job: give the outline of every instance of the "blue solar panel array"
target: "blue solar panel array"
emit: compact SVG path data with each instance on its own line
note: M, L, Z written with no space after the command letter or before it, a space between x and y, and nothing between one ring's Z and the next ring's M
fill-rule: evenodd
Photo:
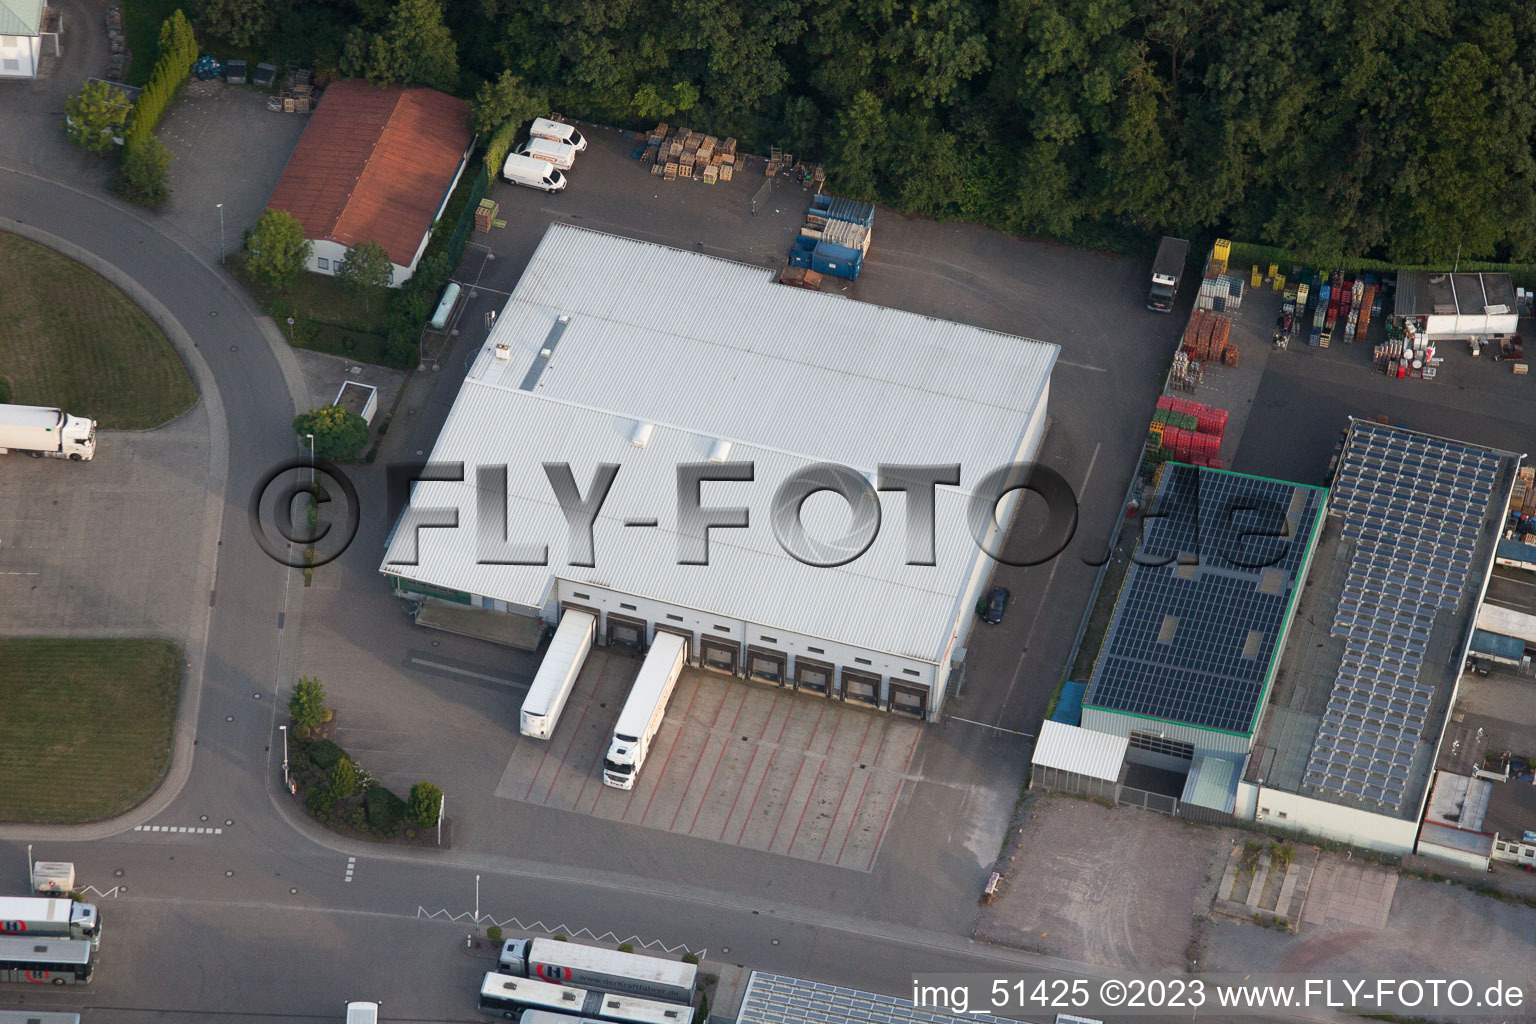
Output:
M911 998L900 998L762 972L753 972L737 1020L737 1024L952 1024L961 1019L986 1024L1020 1024L1015 1020L1008 1020L983 1013L973 1012L960 1016L950 1009L915 1007Z
M1488 450L1372 423L1356 422L1341 460L1331 495L1331 512L1343 518L1342 536L1356 545L1331 635L1345 638L1345 653L1303 780L1323 790L1399 808L1407 791L1414 754L1426 725L1434 696L1434 685L1420 680L1420 671L1438 611L1456 609L1470 575L1479 531L1493 497L1501 456Z
M1097 664L1085 705L1238 733L1250 732L1270 665L1275 656L1297 575L1308 556L1312 533L1327 493L1316 488L1169 463L1147 515L1143 535Z

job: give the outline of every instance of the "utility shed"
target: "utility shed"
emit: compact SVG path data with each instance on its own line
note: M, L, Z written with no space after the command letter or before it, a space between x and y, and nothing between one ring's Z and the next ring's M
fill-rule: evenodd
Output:
M1514 334L1518 329L1515 289L1507 273L1456 273L1410 270L1398 271L1393 313L1394 318L1420 318L1431 339Z
M567 606L599 616L598 643L647 648L658 630L687 637L690 663L786 687L927 718L937 712L993 563L977 540L994 546L1003 527L993 524L974 537L968 510L978 484L992 470L1034 460L1043 434L1056 346L816 292L778 287L772 270L557 223L549 228L470 369L429 458L431 463L467 466L464 481L419 481L379 567L401 594L444 597L498 615L536 616L553 625ZM909 548L906 497L873 487L890 464L960 466L960 484L935 487L932 555ZM565 465L583 495L602 464L619 467L593 524L591 552L577 548L544 464ZM705 508L745 508L745 527L701 529L698 515L680 510L680 466L737 476L682 488ZM808 542L794 549L775 492L807 477L846 489L847 499L822 488L795 507ZM533 557L508 555L516 543L534 544ZM1004 524L1012 516L1012 496L998 506ZM436 526L453 509L461 528ZM847 467L835 481L818 466ZM485 515L505 520L471 527Z

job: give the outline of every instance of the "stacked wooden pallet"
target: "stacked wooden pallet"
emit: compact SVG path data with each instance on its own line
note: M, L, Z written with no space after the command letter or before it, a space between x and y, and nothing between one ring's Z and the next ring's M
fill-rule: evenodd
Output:
M711 185L718 180L732 181L737 157L737 141L733 138L720 139L682 127L673 128L662 122L648 135L642 161L651 164L651 173L670 181L680 178L699 178Z

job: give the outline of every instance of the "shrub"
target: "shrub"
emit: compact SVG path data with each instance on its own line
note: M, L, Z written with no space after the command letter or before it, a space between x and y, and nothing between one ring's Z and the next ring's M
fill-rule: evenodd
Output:
M318 816L329 812L335 804L335 799L329 789L324 787L317 787L310 790L306 798L307 807Z
M318 679L311 677L301 677L295 685L289 701L288 710L296 731L301 730L306 734L324 723L329 717L324 703L326 695L323 685Z
M142 137L129 139L125 147L115 183L120 194L136 204L151 208L161 206L169 196L168 173L172 155L165 145L151 134Z
M357 772L352 762L344 757L334 763L329 771L330 787L331 793L336 800L344 799L354 794L357 788Z
M618 947L618 951L628 953L633 953L634 948L632 943L625 942L620 944Z
M276 291L283 291L296 275L303 271L310 255L312 247L298 221L286 211L267 209L245 233L244 244L247 271L260 286Z
M681 958L682 962L696 965L699 963L699 959L697 955L691 952L687 952Z
M318 740L308 746L307 753L309 759L313 765L323 771L329 772L332 767L347 756L343 748L329 740Z
M500 945L503 940L503 929L498 925L490 925L487 930L487 937L490 942Z
M369 437L368 423L359 415L336 404L301 413L293 422L293 427L299 439L307 441L307 435L314 434L314 453L317 459L355 459L366 445Z
M410 821L422 828L433 828L438 822L439 811L442 805L443 794L440 788L428 781L421 781L412 786L407 807L406 814Z
M374 785L366 790L364 804L369 825L380 832L391 833L397 830L404 816L406 808L405 802L390 790L380 785Z
M66 100L66 115L65 130L72 143L91 152L105 152L113 148L114 138L120 136L133 105L123 93L100 81L90 81Z

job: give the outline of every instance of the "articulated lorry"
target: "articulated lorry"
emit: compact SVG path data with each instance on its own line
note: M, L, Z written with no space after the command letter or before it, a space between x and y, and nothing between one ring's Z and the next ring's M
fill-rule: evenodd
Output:
M100 918L96 907L92 904L76 902L67 898L0 897L0 935L21 938L35 937L48 938L90 939L95 947L100 944Z
M650 956L543 938L506 940L498 959L498 970L501 974L553 983L676 1003L688 1004L692 1001L696 978L695 965Z
M76 461L90 460L94 456L96 421L67 414L60 409L14 405L0 405L0 454L11 452L28 454L37 458L45 457L66 458Z
M604 763L603 781L606 786L627 790L633 789L652 742L663 721L666 708L684 665L687 641L679 635L658 630L618 719Z
M1188 257L1189 241L1165 236L1161 240L1154 263L1147 305L1148 310L1171 313L1178 287Z

